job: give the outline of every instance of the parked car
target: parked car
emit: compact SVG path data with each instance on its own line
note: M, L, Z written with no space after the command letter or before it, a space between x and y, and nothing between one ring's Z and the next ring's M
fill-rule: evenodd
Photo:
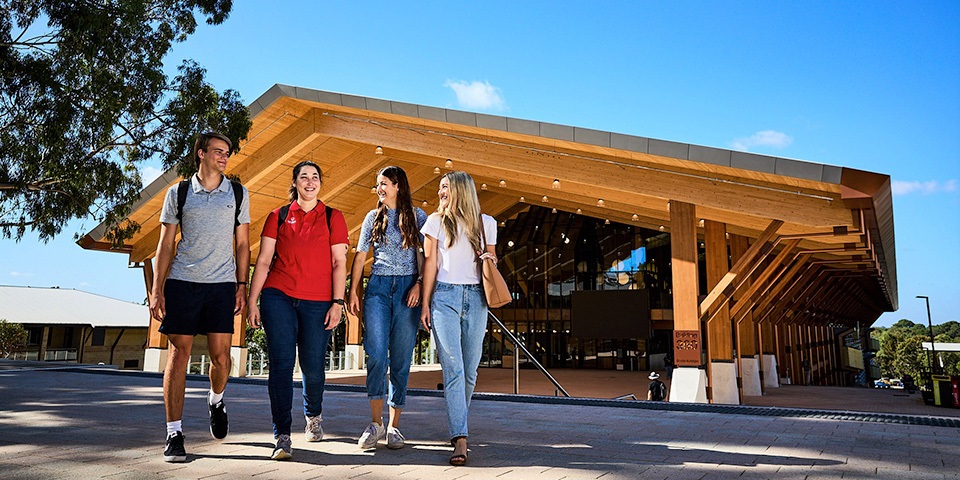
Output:
M879 380L875 380L874 385L875 388L889 388L890 386L887 382L882 379L877 379Z

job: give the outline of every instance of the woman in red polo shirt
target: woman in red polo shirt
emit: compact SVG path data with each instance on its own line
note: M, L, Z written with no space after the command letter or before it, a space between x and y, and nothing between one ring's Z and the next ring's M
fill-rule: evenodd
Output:
M346 224L342 212L327 208L317 197L322 184L322 172L314 162L304 161L294 167L290 194L291 204L273 211L266 219L261 238L260 250L251 284L248 319L251 328L265 328L270 366L268 385L276 446L270 458L281 460L292 457L291 427L292 391L292 375L298 352L302 377L306 440L312 442L322 439L321 416L325 374L325 355L331 332L339 323L343 315L346 274L346 255L349 242Z

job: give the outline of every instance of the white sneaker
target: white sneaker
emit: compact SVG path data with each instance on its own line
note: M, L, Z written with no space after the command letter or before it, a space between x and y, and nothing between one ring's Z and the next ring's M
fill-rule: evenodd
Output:
M386 429L383 425L371 422L358 440L358 446L363 449L370 449L375 448L378 442L386 438Z
M399 449L405 447L405 439L399 429L398 429L391 426L387 428L386 436L387 446L390 449Z
M319 442L323 437L324 433L321 425L322 415L316 416L305 416L306 423L305 430L305 438L307 442Z

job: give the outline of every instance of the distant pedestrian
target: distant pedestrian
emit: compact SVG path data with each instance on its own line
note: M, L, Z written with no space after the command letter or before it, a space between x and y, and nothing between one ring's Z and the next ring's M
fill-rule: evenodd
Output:
M672 375L674 368L675 364L674 363L672 350L666 353L664 360L664 364L666 375L668 379L672 379Z
M651 372L648 377L651 381L648 388L647 400L652 401L665 401L667 398L667 389L665 384L659 380L660 376L657 372Z
M248 321L251 327L258 328L262 325L266 334L270 368L268 387L276 446L270 458L277 460L289 459L292 455L291 431L293 390L292 381L294 367L298 356L301 370L303 407L305 418L305 438L309 443L322 440L322 405L325 382L325 357L332 330L340 323L345 308L346 254L349 242L347 227L342 213L323 204L318 197L323 182L321 168L311 161L302 161L294 167L289 195L291 203L270 213L265 221L261 238L260 250L252 280L249 304Z
M182 421L186 374L194 338L198 334L206 335L208 352L210 356L208 405L210 413L210 433L219 440L228 434L228 422L223 396L231 368L230 350L234 327L234 316L245 307L249 263L249 201L247 189L223 175L233 149L231 139L219 133L208 132L198 135L193 151L198 172L167 191L160 217L161 226L152 291L149 299L152 318L161 321L159 331L168 337L169 344L163 384L167 437L163 460L169 462L184 462L186 458ZM178 226L181 236L179 243L176 237Z
M363 222L352 269L348 308L353 315L362 315L364 330L364 346L368 357L366 387L371 409L371 421L358 440L358 446L363 449L374 449L378 442L385 439L387 448L398 449L404 446L405 440L399 429L400 415L404 407L411 364L419 327L423 256L420 252L422 237L420 230L428 218L424 210L412 206L411 192L406 173L400 167L388 166L378 171L376 189L379 199L377 208L368 212ZM363 271L368 252L373 256L370 278L363 290ZM389 408L389 425L384 425L382 416L385 397ZM389 387L387 380L389 370Z

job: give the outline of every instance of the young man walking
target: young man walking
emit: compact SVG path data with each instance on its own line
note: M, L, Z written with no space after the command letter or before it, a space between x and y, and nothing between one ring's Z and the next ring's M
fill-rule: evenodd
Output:
M249 266L249 197L246 189L223 176L233 145L227 136L212 132L200 134L193 149L199 171L189 179L168 189L160 217L161 227L150 303L151 315L161 323L159 331L167 336L169 345L163 385L167 425L167 437L163 460L169 462L184 462L186 458L181 422L185 391L186 372L195 334L206 334L210 360L209 379L210 432L217 439L223 439L228 433L227 415L223 397L231 366L230 350L234 326L234 316L245 307ZM178 224L181 232L181 240L175 243Z

